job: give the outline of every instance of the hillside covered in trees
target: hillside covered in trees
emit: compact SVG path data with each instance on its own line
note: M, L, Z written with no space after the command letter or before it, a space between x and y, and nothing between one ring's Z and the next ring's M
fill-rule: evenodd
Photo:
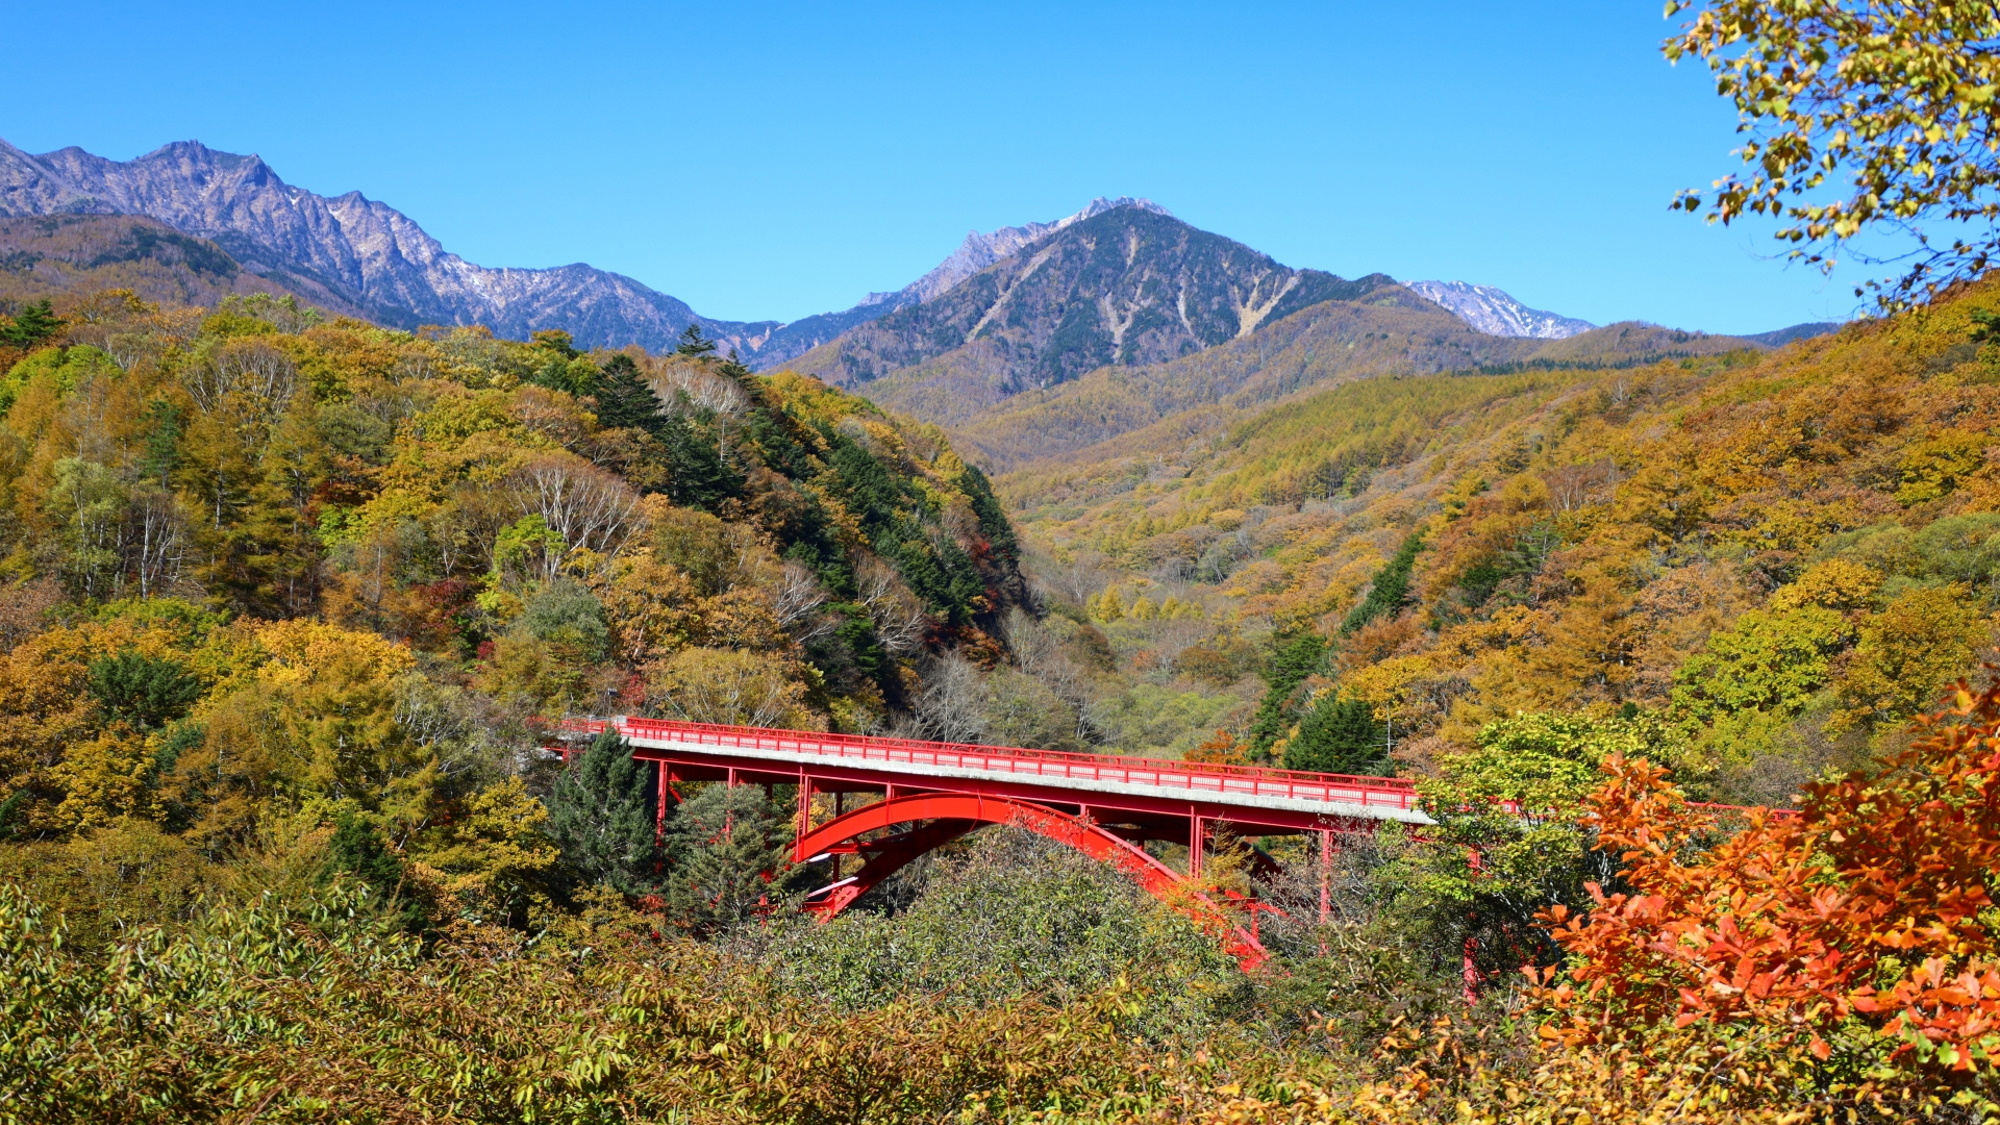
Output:
M1013 399L963 428L1036 435L1044 452L991 483L940 431L793 372L754 373L691 329L671 353L581 351L560 331L509 341L475 328L398 331L262 292L216 247L115 216L13 227L0 367L0 1121L1266 1121L1979 1119L1992 1114L2000 949L1990 917L2000 838L1992 757L2000 696L1940 694L1991 656L2000 590L1998 284L1975 283L1928 307L1772 352L1620 325L1545 345L1530 361L1400 376L1394 364L1443 314L1390 303L1355 319L1324 303L1246 340ZM816 873L789 863L793 792L684 784L656 832L656 779L609 737L566 764L543 749L553 719L615 713L1412 776L1432 826L1352 837L1330 858L1292 838L1220 839L1196 890L1245 908L1271 959L1245 971L1206 928L1090 861L1004 827L941 850L826 924L799 910ZM1794 807L1714 816L1690 801Z
M476 330L396 332L263 295L171 308L118 292L17 305L1 326L6 583L0 609L0 1070L7 1120L1259 1121L1668 1120L1904 1119L1924 1106L1961 1121L1991 1109L1983 1015L2000 999L1986 888L2000 833L1983 758L2000 700L1970 696L1914 735L1909 724L1989 649L1999 540L1988 435L2000 393L2000 291L1977 287L1930 310L1787 348L1616 366L1360 380L1172 446L1145 430L990 486L938 433L796 374L753 375L692 332L674 354L579 352L558 332L512 343ZM997 828L915 866L831 924L796 912L810 878L787 863L791 793L687 785L656 837L651 774L603 738L566 769L539 748L549 718L608 711L1415 775L1434 829L1354 838L1328 859L1288 839L1221 841L1202 878L1211 894L1255 892L1268 965L1246 973L1193 921L1086 859ZM1713 823L1688 798L1800 805L1804 814Z
M1022 597L1011 532L980 473L959 461L935 432L895 422L858 400L797 377L756 378L693 335L676 355L577 352L559 332L512 344L472 330L412 335L322 316L290 299L232 298L214 309L153 307L115 291L64 308L26 304L10 320L4 408L5 734L4 833L21 840L64 835L135 816L174 826L213 851L244 840L275 793L350 801L406 832L523 764L540 721L578 712L662 713L707 721L869 729L919 722L920 664L940 650L998 651L988 631Z
M1826 767L1858 764L1899 744L1905 723L1991 653L2000 544L1990 429L2000 398L2000 352L1985 337L2000 295L1983 285L1931 309L1762 356L1747 352L1625 368L1372 379L1311 394L1211 435L1144 431L1100 445L1073 463L1030 468L1002 478L1029 540L1051 553L1053 584L1163 690L1220 699L1228 673L1254 665L1243 643L1262 634L1269 684L1250 719L1252 690L1238 690L1226 726L1243 741L1232 753L1333 766L1394 763L1423 774L1493 721L1526 711L1655 716L1687 784L1720 800L1782 804ZM1300 749L1295 732L1333 723L1332 712L1352 717L1368 738L1330 757Z

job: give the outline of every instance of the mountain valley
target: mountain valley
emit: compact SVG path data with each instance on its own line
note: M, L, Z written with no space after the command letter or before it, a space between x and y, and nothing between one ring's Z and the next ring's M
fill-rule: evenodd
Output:
M1926 718L2000 639L2000 281L1980 281L1910 315L1733 337L1545 314L1489 287L1298 270L1136 199L1101 199L1069 218L977 234L911 286L795 324L715 322L631 280L588 268L490 271L455 258L382 204L296 191L255 160L174 145L132 163L0 154L0 571L0 992L34 1008L32 1043L0 1054L0 1120L194 1122L398 1120L886 1123L1078 1121L1079 1125L1405 1125L1514 1120L1523 1098L1593 1109L1547 1119L1796 1122L1794 1086L1757 1094L1776 1116L1687 1117L1689 1079L1632 1113L1595 1093L1650 1085L1540 1040L1575 1008L1511 982L1596 971L1557 943L1625 920L1604 898L1606 816L1677 833L1670 860L1724 912L1770 889L1778 856L1801 916L1826 918L1828 879L1863 882L1841 844L1875 831L1885 803L1962 841L2000 729L2000 691ZM1289 835L1221 817L1161 828L1141 812L1031 805L981 830L930 786L873 801L869 768L817 778L713 764L706 746L793 754L795 730L919 762L917 739L1101 779L1102 754L1150 757L1155 776L1354 786L1414 821L1366 831L1340 809ZM1889 1020L1847 1014L1737 1022L1774 1040L1808 1017L1858 1071L1911 1074ZM686 722L699 773L654 764L596 718ZM1989 864L1944 881L1927 866L1898 893L1978 903ZM799 830L895 806L837 848L796 847ZM1722 1049L1663 1016L1640 1033L1705 1060ZM1823 1074L1809 1041L1770 1047L1769 1073ZM1469 1059L1502 1079L1412 1076L1415 1059ZM1672 974L1632 974L1659 1012L1685 996ZM1870 969L1889 980L1927 937L1902 937ZM1650 950L1650 913L1610 943Z

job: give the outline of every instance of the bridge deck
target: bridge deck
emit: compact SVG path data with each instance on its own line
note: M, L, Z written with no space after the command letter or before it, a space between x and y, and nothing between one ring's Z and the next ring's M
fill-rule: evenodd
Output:
M1259 811L1337 818L1430 823L1417 807L1414 784L1403 779L1312 773L1262 767L728 726L632 718L564 724L566 734L596 734L613 725L642 758L691 755L708 761L738 763L745 769L779 773L833 766L904 780L913 787L956 788L967 783L1003 782L1069 796L1079 804L1116 803L1119 797L1196 803L1219 812L1236 808L1254 821Z

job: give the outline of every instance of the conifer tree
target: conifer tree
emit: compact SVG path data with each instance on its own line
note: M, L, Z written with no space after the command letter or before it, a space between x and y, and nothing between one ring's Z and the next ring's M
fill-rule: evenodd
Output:
M760 389L755 382L754 373L739 357L736 349L732 348L718 369L718 373L736 382L748 392L753 402L761 400Z
M658 399L641 374L635 362L626 354L613 355L603 364L596 393L599 423L606 428L636 429L656 434L662 421Z
M1294 734L1285 746L1283 765L1288 769L1350 774L1369 774L1381 772L1386 766L1386 732L1383 724L1376 720L1369 704L1360 699L1342 698L1329 693L1302 718Z
M165 399L155 399L148 405L145 415L148 424L143 453L138 465L142 476L164 488L171 486L172 474L181 462L180 444L185 434L185 410Z
M669 871L663 893L670 917L683 927L706 932L746 920L775 897L775 889L787 867L790 826L787 817L760 787L711 785L679 806L667 828Z
M742 479L723 462L717 443L683 413L665 415L655 432L664 447L669 474L667 493L677 505L711 509L722 500L737 494L742 486Z
M1412 570L1415 560L1423 545L1422 534L1418 533L1407 538L1397 551L1375 576L1369 592L1343 622L1340 631L1342 636L1351 635L1378 618L1395 616L1408 601Z
M717 350L716 342L704 336L699 324L690 324L679 337L676 346L676 354L697 357L707 355Z
M262 477L249 488L248 503L243 506L236 544L240 552L233 590L239 603L271 617L289 617L311 612L319 600L323 549L308 516L317 487L326 479L328 464L324 439L317 423L317 411L309 398L301 395L270 433L261 451Z
M560 849L564 860L582 879L634 895L652 893L658 888L661 853L656 841L654 767L634 759L628 745L613 732L599 735L566 769L549 794L547 832Z
M46 299L27 305L9 319L8 323L0 326L0 343L22 349L31 348L52 336L63 327L63 321L53 313L51 303Z
M141 734L162 728L186 713L205 691L204 682L177 660L148 656L129 648L111 656L102 657L87 665L86 688L108 720L122 721Z
M337 819L334 833L327 846L328 875L344 875L363 883L385 904L389 916L402 928L413 931L422 929L428 921L428 913L423 904L407 893L405 869L401 858L385 844L373 823L350 810L343 810Z
M1265 753L1289 725L1293 704L1293 696L1308 677L1322 670L1327 656L1327 645L1324 638L1308 630L1285 641L1274 654L1266 676L1268 689L1253 720L1249 740L1258 753Z

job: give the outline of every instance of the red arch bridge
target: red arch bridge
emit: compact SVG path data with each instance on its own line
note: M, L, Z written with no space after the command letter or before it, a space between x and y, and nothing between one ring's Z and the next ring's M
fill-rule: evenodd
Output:
M1381 822L1432 823L1416 806L1414 785L1402 779L1311 773L1242 765L1190 762L628 718L567 722L560 727L564 739L582 739L613 729L631 745L634 758L658 764L658 814L663 820L679 781L796 786L798 797L794 859L801 864L831 862L836 876L809 895L807 908L829 919L917 857L987 824L1010 823L1102 859L1132 876L1146 891L1226 931L1231 951L1251 965L1264 959L1252 907L1249 925L1198 890L1203 857L1219 828L1240 836L1307 835L1316 837L1321 856L1332 854L1336 834L1371 831ZM1172 868L1141 845L1161 840L1187 847L1186 871ZM815 824L813 797L834 794L836 813ZM839 877L839 856L859 857L859 869ZM849 794L867 795L856 808L844 807Z

